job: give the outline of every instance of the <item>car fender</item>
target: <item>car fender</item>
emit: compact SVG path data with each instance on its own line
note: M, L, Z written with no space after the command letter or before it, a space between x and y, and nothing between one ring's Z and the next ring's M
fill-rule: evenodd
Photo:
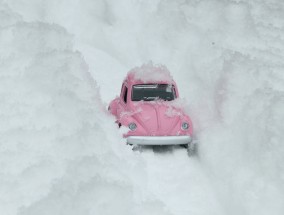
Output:
M111 102L108 108L108 109L112 115L116 116L116 118L118 118L117 113L118 105L119 101L119 97L118 97L113 100Z

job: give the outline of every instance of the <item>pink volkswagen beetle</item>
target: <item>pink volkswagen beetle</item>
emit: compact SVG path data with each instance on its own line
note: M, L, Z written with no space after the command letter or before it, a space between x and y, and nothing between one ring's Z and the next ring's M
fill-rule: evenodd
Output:
M187 147L190 153L196 150L192 140L193 128L191 120L178 105L179 92L176 84L167 68L164 66L155 66L151 63L149 63L133 69L128 73L122 84L120 96L111 101L109 107L109 111L114 115L119 126L125 126L128 128L128 132L124 134L128 144L133 145L181 145Z

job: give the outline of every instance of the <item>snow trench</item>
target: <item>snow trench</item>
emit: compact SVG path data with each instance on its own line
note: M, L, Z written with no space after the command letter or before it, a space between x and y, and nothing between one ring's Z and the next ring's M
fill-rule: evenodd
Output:
M280 215L284 213L284 147L283 143L284 99L284 82L283 3L275 0L263 1L205 1L171 1L165 0L145 1L127 0L120 2L113 0L53 1L34 0L27 2L20 0L0 0L0 214L10 215L61 214L163 214L181 215L185 214ZM178 86L185 103L184 107L193 120L195 133L199 141L199 157L189 158L184 149L176 147L154 148L144 148L142 153L133 150L126 145L111 116L106 111L107 103L119 93L122 80L128 71L149 61L166 65Z

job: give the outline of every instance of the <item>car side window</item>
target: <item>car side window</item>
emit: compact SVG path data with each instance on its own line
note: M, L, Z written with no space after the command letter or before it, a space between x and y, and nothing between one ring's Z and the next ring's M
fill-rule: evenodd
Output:
M176 90L174 84L172 87L174 94L174 98L177 98Z
M122 95L124 88L124 82L121 87L120 95Z
M124 98L124 102L127 103L127 100L128 88L125 86L123 98Z

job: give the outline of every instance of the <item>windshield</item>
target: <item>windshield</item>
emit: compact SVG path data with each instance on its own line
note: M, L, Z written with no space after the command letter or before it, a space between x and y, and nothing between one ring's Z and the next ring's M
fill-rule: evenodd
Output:
M148 101L152 101L160 99L167 101L169 101L174 100L176 96L175 94L174 87L173 85L163 84L142 84L140 85L134 85L132 89L132 101L142 101L140 100Z

